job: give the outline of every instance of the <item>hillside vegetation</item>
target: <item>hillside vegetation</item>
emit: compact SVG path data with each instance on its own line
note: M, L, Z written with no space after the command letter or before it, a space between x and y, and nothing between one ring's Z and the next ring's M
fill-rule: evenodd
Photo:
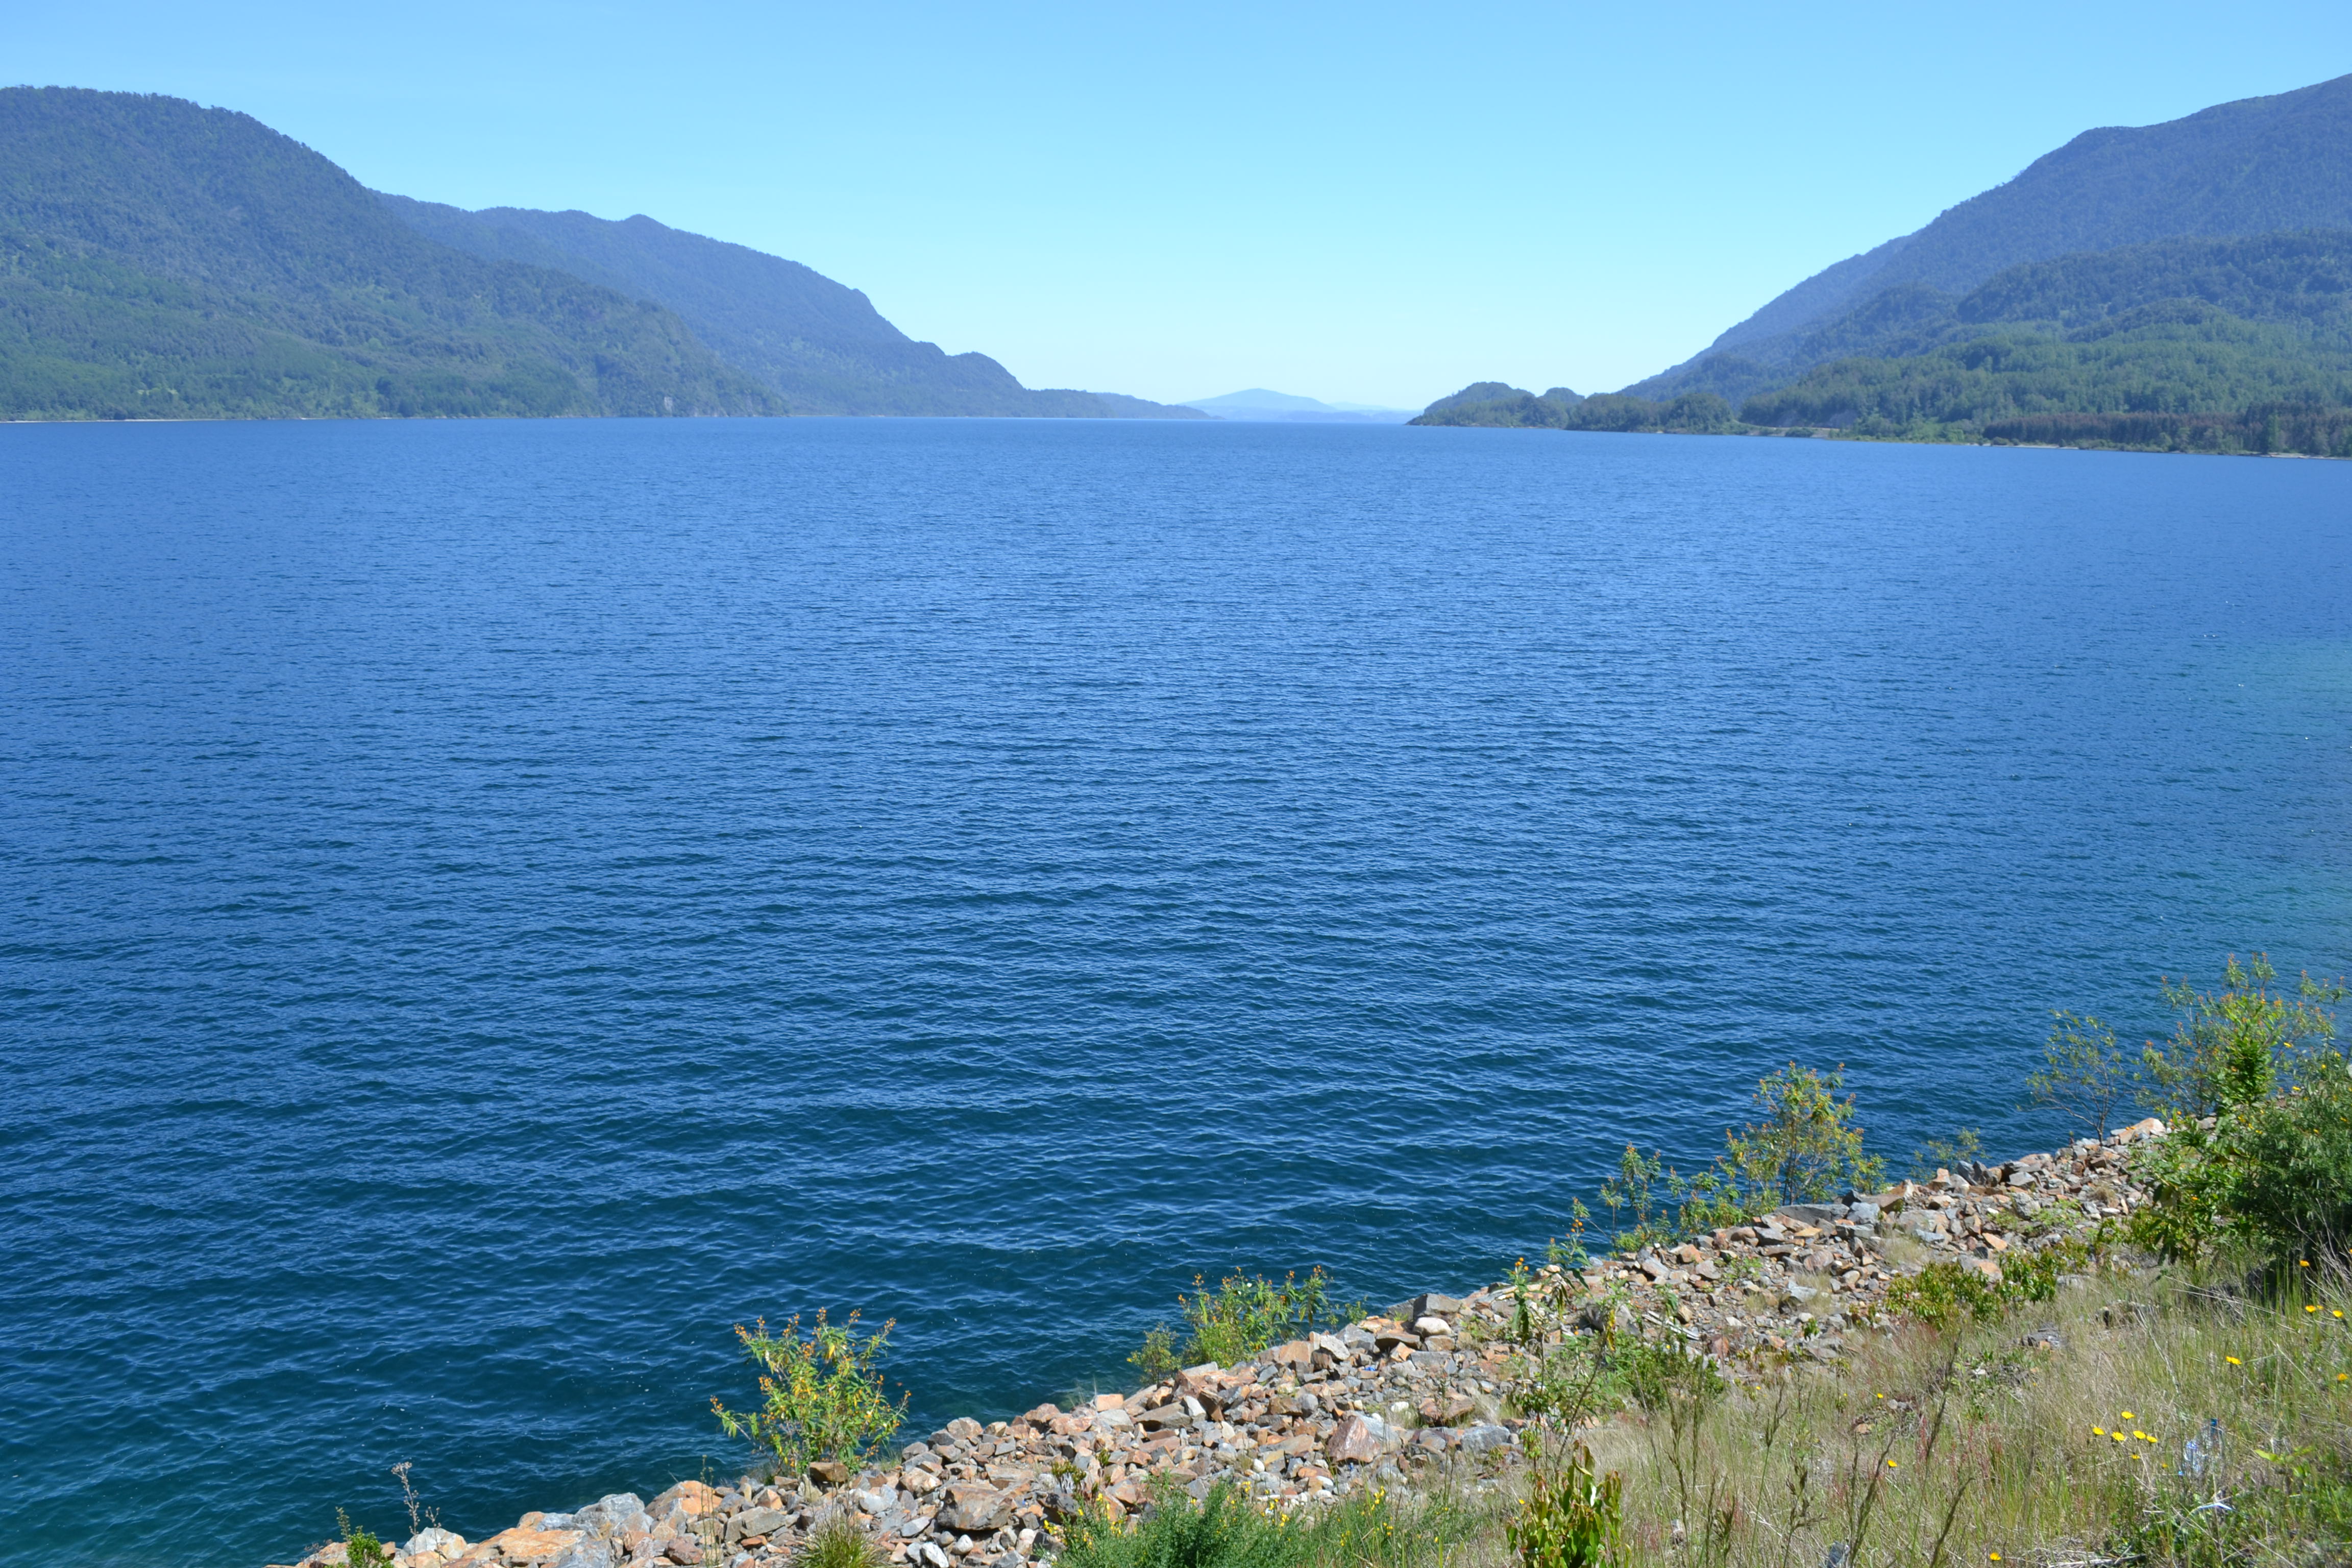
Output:
M2352 75L2291 92L2219 105L2177 121L2147 127L2093 129L2038 160L2015 178L1947 210L1927 226L1836 265L1794 287L1722 334L1696 358L1625 390L1654 398L1689 389L1714 390L1735 400L1757 389L1757 371L1783 379L1835 355L1834 345L1817 339L1822 328L1890 289L1915 286L1946 293L1964 293L2019 265L2179 237L2229 237L2315 227L2352 228Z
M2219 238L2181 237L2015 266L1958 295L1915 283L1890 289L1801 336L1811 369L1783 376L1751 362L1718 381L1739 390L1738 406L1708 391L1685 391L1665 399L1538 397L1486 383L1433 405L1418 423L1541 426L1568 429L1821 430L1908 439L2022 441L2196 450L2352 455L2352 227Z
M713 354L673 312L556 270L471 256L425 238L383 212L372 195L333 163L247 116L167 98L59 89L0 89L0 417L779 413L776 395Z
M663 225L643 215L614 222L583 213L499 207L474 212L394 195L379 196L386 210L418 233L478 256L558 269L674 310L722 360L757 378L799 414L1200 418L1200 412L1111 394L1025 387L996 361L977 352L949 356L935 344L911 340L877 311L867 297L795 262Z

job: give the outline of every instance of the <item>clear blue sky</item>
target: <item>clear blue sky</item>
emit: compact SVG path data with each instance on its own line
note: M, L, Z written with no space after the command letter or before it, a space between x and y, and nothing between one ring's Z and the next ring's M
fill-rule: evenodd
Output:
M1182 399L1259 384L1334 399L1415 405L1475 378L1610 389L1683 358L1784 287L2005 178L2085 127L2151 122L2352 71L2352 5L2286 2L2251 12L2207 4L1527 5L678 4L151 4L68 6L0 5L0 79L167 92L252 112L383 189L450 202L635 213L793 258L861 289L910 334L996 356L1025 381Z

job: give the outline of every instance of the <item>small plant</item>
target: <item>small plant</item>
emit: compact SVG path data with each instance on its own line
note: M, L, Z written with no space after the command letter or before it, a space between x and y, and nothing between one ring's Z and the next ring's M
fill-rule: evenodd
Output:
M795 1568L883 1568L887 1560L877 1542L849 1521L837 1515L820 1522L793 1558Z
M1142 1381L1147 1384L1163 1381L1181 1366L1171 1331L1164 1324L1155 1326L1146 1333L1140 1345L1126 1358L1129 1363L1136 1368Z
M1579 1444L1569 1450L1562 1465L1547 1464L1539 1442L1531 1432L1523 1440L1533 1465L1528 1488L1518 1517L1507 1527L1506 1539L1523 1568L1595 1568L1621 1562L1622 1478L1614 1472L1597 1477L1590 1449Z
M344 1510L338 1508L337 1512L338 1526L345 1549L347 1568L393 1568L393 1552L368 1530L352 1526Z
M2193 1121L2266 1100L2294 1073L2303 1059L2326 1049L2336 1037L2336 1021L2321 1004L2343 1000L2347 993L2343 982L2319 983L2304 974L2294 996L2273 988L2276 972L2264 954L2257 952L2242 963L2232 953L2225 961L2225 986L2218 991L2200 991L2183 982L2163 982L2166 1001L2183 1016L2168 1042L2146 1046L2142 1063L2168 1121Z
M830 1325L822 1309L807 1338L802 1338L797 1313L772 1335L762 1319L754 1329L735 1328L749 1357L762 1369L758 1383L763 1406L756 1412L733 1412L714 1397L711 1405L723 1430L771 1453L779 1474L798 1478L816 1460L860 1461L869 1449L888 1440L900 1425L907 1395L894 1405L887 1399L875 1367L894 1322L861 1341L856 1331L860 1314L853 1310L845 1325Z
M1914 1153L1910 1173L1912 1180L1924 1182L1931 1178L1937 1171L1956 1169L1979 1156L1982 1147L1979 1130L1961 1127L1948 1139L1932 1138Z
M2168 1045L2147 1050L2148 1073L2168 1094L2177 1122L2168 1137L2143 1148L2134 1162L2135 1175L2151 1191L2152 1202L2132 1217L2132 1238L2172 1259L2203 1260L2225 1247L2243 1248L2269 1268L2290 1273L2285 1261L2321 1255L2342 1258L2352 1245L2352 1079L2343 1056L2331 1047L2336 1021L2320 1004L2343 998L2345 985L2303 980L2293 995L2273 986L2275 973L2263 954L2242 963L2233 954L2227 962L2225 989L2206 993L2167 983L2166 996L2187 1014Z
M1785 1204L1830 1200L1846 1186L1868 1190L1884 1180L1884 1162L1864 1153L1864 1130L1854 1123L1853 1097L1839 1099L1843 1068L1825 1074L1792 1064L1760 1079L1751 1100L1759 1119L1725 1135L1726 1152L1708 1168L1686 1178L1666 1164L1656 1151L1645 1155L1628 1144L1614 1177L1603 1182L1599 1196L1609 1208L1617 1246L1626 1251L1742 1222Z
M2095 1016L2055 1010L2055 1023L2045 1044L2043 1067L2028 1078L2027 1088L2034 1102L2053 1106L2101 1140L2106 1136L2116 1105L2129 1092L2136 1078L2130 1058L2111 1029Z
M1883 1163L1864 1153L1864 1130L1853 1121L1853 1097L1836 1098L1843 1084L1843 1067L1826 1074L1791 1064L1760 1080L1752 1100L1763 1115L1738 1133L1727 1133L1727 1174L1760 1200L1759 1207L1830 1199L1844 1186L1868 1190L1883 1181Z
M1654 1412L1665 1409L1680 1400L1704 1406L1728 1390L1727 1382L1704 1361L1674 1343L1651 1343L1635 1341L1613 1350L1609 1359L1628 1399L1643 1409Z
M1142 1345L1128 1358L1148 1383L1160 1381L1181 1366L1206 1362L1233 1366L1285 1340L1294 1338L1333 1317L1326 1277L1318 1266L1303 1281L1293 1272L1278 1284L1265 1277L1230 1272L1213 1292L1197 1275L1194 1294L1177 1298L1190 1331L1180 1352L1173 1332L1163 1325L1148 1331Z
M2065 1241L2032 1253L2013 1254L2004 1261L1998 1281L1970 1267L1950 1262L1931 1263L1916 1275L1895 1280L1884 1299L1888 1310L1908 1314L1940 1329L1950 1329L1969 1319L1983 1321L1998 1318L2020 1303L2049 1301L2056 1296L2059 1275L2089 1268L2098 1257L2090 1244Z

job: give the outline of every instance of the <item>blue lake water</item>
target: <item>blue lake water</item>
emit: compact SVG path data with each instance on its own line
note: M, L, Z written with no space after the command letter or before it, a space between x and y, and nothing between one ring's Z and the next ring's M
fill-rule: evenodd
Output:
M1961 1123L2012 1152L2059 1131L2017 1100L2054 1005L2160 1029L2157 980L2252 947L2331 974L2352 964L2352 464L1375 426L814 421L0 426L0 1005L9 1109L0 1131L0 1557L55 1563L258 1564L328 1537L336 1506L401 1533L395 1461L450 1525L478 1536L537 1508L740 1467L706 1404L746 1389L730 1323L823 1306L898 1320L891 1365L920 1421L1023 1408L1119 1363L1197 1271L1329 1267L1344 1297L1480 1282L1545 1241L1629 1137L1696 1163L1775 1063L1845 1063L1875 1145L1895 1157Z

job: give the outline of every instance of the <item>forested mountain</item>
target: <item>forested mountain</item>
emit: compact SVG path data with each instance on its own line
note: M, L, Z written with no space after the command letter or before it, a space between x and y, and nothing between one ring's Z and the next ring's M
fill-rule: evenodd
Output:
M2352 76L2291 93L2224 105L2162 126L2086 132L2005 184L1949 210L1930 226L1809 279L1723 336L1707 354L1608 398L1577 400L1481 384L1434 405L1415 423L1624 430L1827 429L1915 438L2044 440L2221 450L2294 450L2352 457Z
M1793 288L1724 333L1696 358L1625 390L1654 398L1689 389L1713 390L1736 400L1837 356L1841 347L1827 329L1890 290L1917 287L1945 294L1962 294L2021 264L2173 238L2247 236L2315 227L2352 228L2352 75L2294 91L2227 103L2158 126L2091 130L2038 160L2014 179L1950 208L1924 228L1834 266Z
M23 87L0 90L0 418L838 413L1202 418L1201 413L1108 394L1024 388L994 360L908 340L859 294L796 264L656 224L509 209L476 214L371 193L328 160L245 115L158 96Z
M1736 412L1716 393L1688 390L1662 400L1623 395L1570 402L1557 389L1541 399L1486 383L1434 405L1416 423L1619 429L1840 428L1863 434L1937 438L2065 439L2227 449L2295 449L2352 456L2352 420L2327 412L2352 408L2352 229L2322 229L2222 239L2177 239L2012 267L1961 296L1915 284L1890 289L1811 334L1824 363L1746 398Z
M247 116L164 97L23 87L0 90L0 417L780 413L782 400L712 353L673 312L560 271L467 254L419 236L335 164Z
M912 341L877 312L866 296L795 262L665 226L642 215L614 222L582 213L495 207L477 212L388 195L379 197L388 210L424 236L479 256L554 268L674 310L725 361L758 377L798 414L1193 418L1197 412L1111 394L1025 388L996 361L975 352L950 356L933 343Z

